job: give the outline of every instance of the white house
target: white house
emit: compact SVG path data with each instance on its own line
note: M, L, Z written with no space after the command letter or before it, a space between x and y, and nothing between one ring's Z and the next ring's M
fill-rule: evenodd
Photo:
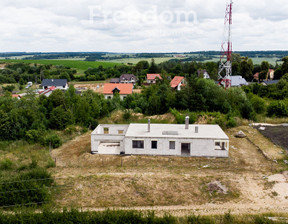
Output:
M228 157L229 151L229 138L218 125L189 125L189 119L186 118L186 124L150 124L150 121L146 124L115 125L101 124L91 133L91 154L106 154L151 155L160 155L206 157Z
M43 90L47 89L53 86L57 89L61 89L66 90L69 88L68 84L67 79L43 79L41 86L42 86Z

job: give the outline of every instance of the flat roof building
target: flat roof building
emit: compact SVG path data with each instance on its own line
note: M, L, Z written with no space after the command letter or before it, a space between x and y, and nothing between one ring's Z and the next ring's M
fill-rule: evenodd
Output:
M207 157L228 157L229 147L229 138L218 125L189 125L186 118L186 124L150 124L150 121L146 124L115 125L101 124L91 133L91 152L94 154L115 154L144 155L165 155L184 156Z

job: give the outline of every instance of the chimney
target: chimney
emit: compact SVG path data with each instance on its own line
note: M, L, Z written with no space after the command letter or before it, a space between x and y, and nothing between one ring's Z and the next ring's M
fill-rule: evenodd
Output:
M150 126L151 122L149 118L148 120L148 132L150 132Z
M185 119L185 129L189 129L189 116L186 116Z
M195 133L198 133L199 131L199 130L198 126L195 126Z

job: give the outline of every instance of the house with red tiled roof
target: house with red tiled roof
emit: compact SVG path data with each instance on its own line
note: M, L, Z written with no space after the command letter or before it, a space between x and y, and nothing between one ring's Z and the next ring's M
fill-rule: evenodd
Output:
M21 99L21 95L17 94L12 94L12 98L17 98L19 101Z
M131 95L133 91L133 84L129 83L125 84L119 83L105 83L104 86L103 93L105 97L105 99L112 99L115 94L118 93L120 95L120 99L124 100L123 99L128 95Z
M171 80L170 85L172 88L177 90L180 91L182 86L184 85L185 81L184 77L180 76L176 76Z
M44 96L49 97L55 89L58 89L54 86L50 86L52 87L47 88L44 90L39 92L39 95L46 95Z
M259 72L258 72L253 75L253 79L258 81L259 79Z
M157 78L158 79L162 80L162 78L160 74L147 74L147 83L150 84L154 84L157 82Z

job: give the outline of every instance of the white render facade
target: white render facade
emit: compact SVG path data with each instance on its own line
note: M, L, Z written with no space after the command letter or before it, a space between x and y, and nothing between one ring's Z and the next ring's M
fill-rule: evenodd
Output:
M208 157L228 157L229 153L229 138L218 125L209 125L155 124L141 124L119 125L111 125L101 124L91 133L91 154L102 154L117 155L121 154L136 155L151 155L174 156Z

